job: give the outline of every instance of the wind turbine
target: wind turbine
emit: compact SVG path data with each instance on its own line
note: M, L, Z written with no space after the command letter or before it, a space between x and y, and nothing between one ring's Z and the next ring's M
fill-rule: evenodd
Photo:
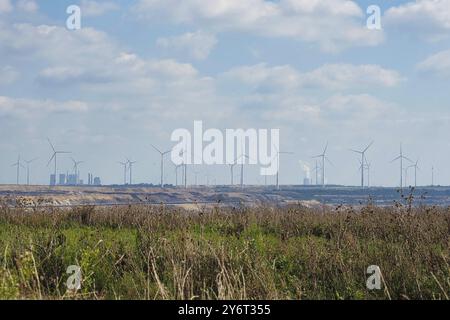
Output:
M62 151L57 151L54 147L50 140L50 139L47 138L48 141L53 151L53 155L52 156L48 162L47 166L49 166L52 160L54 160L54 170L55 182L57 178L57 155L60 154L69 154L72 152Z
M415 187L417 187L417 170L421 170L420 169L418 165L419 160L417 160L415 164L409 166L408 168L414 168L414 173L415 177L414 179L415 183Z
M182 181L185 189L187 189L187 167L188 169L187 164L188 160L187 158L187 154L186 150L183 150L181 154L182 156L183 154L183 163L179 166L182 166Z
M315 160L315 166L314 170L315 174L315 185L317 186L319 184L318 179L319 172L320 168L317 160Z
M332 165L331 161L330 161L326 155L326 154L328 147L328 141L327 143L322 154L312 157L313 158L320 158L322 161L322 185L324 188L325 184L325 160L329 162Z
M39 158L35 158L31 160L25 160L27 173L27 185L30 185L30 164L37 160Z
M400 155L396 158L391 161L391 163L396 162L394 161L400 160L400 188L402 191L403 187L403 160L406 160L412 162L410 163L414 162L405 156L403 154L402 144L400 144Z
M236 165L236 163L232 163L234 164L229 164L230 170L230 175L231 179L230 183L232 183L229 185L233 186L234 184L234 168Z
M184 169L184 165L183 164L179 165L175 165L174 163L175 171L176 181L175 186L178 187L178 170L181 166L182 169ZM183 172L182 173L183 175Z
M85 162L83 161L77 161L73 158L71 158L72 161L74 165L74 167L73 167L76 179L76 185L78 185L79 177L79 173L78 166L83 163Z
M244 170L245 158L249 159L249 156L245 154L243 154L236 160L238 160L242 159L240 165L240 184L242 190L244 187Z
M13 164L12 163L12 167L17 167L17 173L16 180L16 184L19 185L20 175L20 168L24 168L25 170L25 168L21 162L20 160L20 156L19 154L17 162Z
M365 159L365 163L363 164L360 159L359 162L360 165L359 170L367 171L367 187L370 187L370 175L371 163L366 160L368 159Z
M154 150L158 152L161 156L161 180L160 184L162 189L164 186L164 156L169 153L171 152L171 150L165 151L164 152L157 148L153 145L151 145Z
M276 186L277 190L280 190L279 180L280 162L280 155L283 154L295 154L292 152L286 152L280 151L274 146L276 150L277 163L278 167L277 169L276 180Z
M431 186L434 187L434 166L432 166L432 171L431 169L432 173L431 179L432 181L431 182Z
M197 171L192 172L194 173L194 178L195 176L194 180L196 188L198 185L198 175L201 173Z
M130 185L132 185L132 170L133 164L138 163L135 161L130 161L127 157L127 161L129 170L129 177Z
M127 172L128 162L117 162L120 164L124 167L124 185L128 184L127 183Z
M372 166L371 162L368 162L366 158L366 162L367 176L367 185L370 189L371 184L370 186L370 176L371 164Z
M361 151L352 149L349 150L355 153L361 154L361 187L364 188L364 167L366 162L365 159L365 154L369 148L373 145L374 142L372 141L365 149Z

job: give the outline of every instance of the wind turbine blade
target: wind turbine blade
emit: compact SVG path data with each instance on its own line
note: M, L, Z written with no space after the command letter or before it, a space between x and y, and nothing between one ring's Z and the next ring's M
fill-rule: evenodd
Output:
M151 143L152 148L156 150L158 153L162 154L162 152L156 147L152 144Z
M325 158L329 164L331 164L333 166L335 165L330 161L328 157L325 157Z
M329 143L330 142L327 142L324 150L323 155L325 155L327 151Z
M360 154L364 153L362 152L357 150L351 149L349 149L349 151Z
M403 158L411 162L412 163L414 163L412 160L405 156L403 156Z
M364 153L373 145L374 141L373 141L364 149L363 153Z
M391 161L389 162L392 163L402 158L403 157L399 156L398 157L394 159Z
M54 147L49 138L47 138L48 141L53 151L56 152L55 148Z
M47 168L50 164L51 162L55 157L56 155L56 152L55 152L48 162L47 164Z

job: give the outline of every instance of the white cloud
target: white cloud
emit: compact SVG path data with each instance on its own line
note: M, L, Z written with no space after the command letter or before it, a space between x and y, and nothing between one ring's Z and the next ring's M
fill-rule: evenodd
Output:
M62 101L44 100L22 99L13 98L4 96L0 96L0 116L10 115L20 117L33 118L40 114L52 112L57 113L72 113L85 112L88 110L88 106L85 102L77 101Z
M377 117L385 116L387 112L392 111L393 105L389 103L382 101L375 97L368 94L348 95L343 95L339 94L331 97L322 104L322 108L327 111L323 113L330 119L336 120L340 118L343 120L353 121L356 119L364 120L364 122L370 121Z
M143 19L170 19L173 23L193 25L216 32L234 31L251 33L259 36L291 38L318 44L324 50L333 51L349 46L370 46L379 44L383 39L383 32L374 32L365 28L365 16L363 11L355 2L347 0L282 0L278 1L252 0L243 1L239 0L185 0L181 2L177 0L140 0L134 8L135 15Z
M403 79L397 71L383 68L377 65L328 64L322 66L309 72L302 73L289 65L270 67L263 63L251 66L243 66L234 68L223 74L223 79L237 80L255 89L265 87L292 89L316 87L329 90L337 90L349 88L356 88L372 86L393 87L399 84Z
M28 77L36 76L37 81L33 82L41 86L38 90L42 91L49 90L54 91L55 86L59 87L57 92L74 97L81 96L89 102L101 102L109 106L114 105L117 110L128 108L127 117L135 117L140 119L151 118L153 122L161 122L165 119L179 119L202 118L219 119L227 114L228 110L218 111L223 105L216 94L214 79L203 76L189 63L181 63L171 59L145 59L127 51L106 34L91 28L83 28L75 32L68 31L62 26L57 26L22 24L5 25L0 30L0 50L7 59L19 59L33 66L33 70L41 70L36 74L32 70ZM156 130L154 125L151 130Z
M399 84L402 80L402 78L398 72L393 70L385 69L377 65L362 65L340 64L327 64L303 75L302 82L305 86L316 86L329 89L333 88L338 89L351 88L365 86L374 86L393 87Z
M169 37L162 37L157 39L157 44L159 47L178 51L187 51L190 56L195 59L199 60L203 60L207 58L217 43L216 37L212 34L205 32L201 31L197 31L192 33L186 33L179 36Z
M432 74L437 75L442 77L446 77L450 78L450 50L445 50L447 51L442 51L435 54L429 57L418 65L418 70L423 72Z
M0 85L7 85L13 83L18 79L19 75L18 71L14 68L10 66L3 66L5 67L0 67Z
M37 4L34 0L19 0L17 3L17 8L22 11L24 11L30 13L38 11L39 8Z
M349 95L339 94L334 95L326 99L308 99L297 94L275 94L266 96L260 100L268 107L262 110L261 118L267 121L283 122L287 123L307 126L330 125L346 124L350 126L356 126L376 120L383 120L388 111L394 118L397 114L394 112L395 108L394 104L380 100L376 97L368 94Z
M415 33L419 34L429 40L437 40L448 37L450 30L450 0L416 0L389 9L385 14L385 21L388 26L395 26L409 31L414 30Z
M13 9L13 7L10 0L0 0L0 14L3 13L11 12Z
M85 16L92 16L90 17L100 16L106 13L120 9L120 7L117 3L110 1L100 1L86 0L82 0L81 2L81 6L82 14Z
M133 54L124 53L123 49L104 33L91 28L83 28L75 32L70 32L63 27L49 26L45 25L35 26L28 24L17 24L12 26L6 25L0 32L0 50L11 53L15 57L36 61L45 66L39 74L38 79L44 82L55 84L98 83L110 83L117 82L121 83L126 87L133 87L134 83L147 80L167 79L171 78L177 81L197 76L197 70L189 64L181 63L171 60L142 59Z

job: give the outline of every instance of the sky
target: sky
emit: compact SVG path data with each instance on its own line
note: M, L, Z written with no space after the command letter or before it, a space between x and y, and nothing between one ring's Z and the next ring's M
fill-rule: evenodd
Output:
M332 163L326 166L326 182L334 184L359 185L359 157L348 149L362 149L374 140L366 158L372 163L371 185L394 186L399 185L399 164L389 162L398 156L401 142L406 156L414 161L419 160L418 184L431 184L431 166L435 167L435 184L450 185L450 54L450 0L385 1L311 0L174 0L100 1L0 0L0 184L15 183L16 171L12 165L19 155L25 160L39 158L31 167L31 183L48 184L53 167L46 165L52 154L47 138L51 139L56 148L73 152L59 158L59 171L70 172L73 166L70 157L86 162L80 166L82 178L86 181L88 172L101 177L104 184L122 183L123 177L121 162L127 157L137 162L133 168L134 183L159 183L159 156L151 147L151 143L165 150L174 147L170 134L177 128L193 129L194 120L202 120L206 128L231 129L243 128L280 129L280 149L295 153L281 156L280 179L281 184L301 184L308 168L315 166L312 156L320 154L329 141L328 156ZM198 171L199 183L205 183L207 174L219 184L230 182L227 166L197 166L190 168L189 181L193 181L192 171ZM381 30L368 30L366 10L371 4L381 7ZM68 30L66 8L77 4L81 9L81 30ZM247 166L245 183L260 184L265 180L259 174L259 166ZM166 182L175 183L174 169L168 158L166 162ZM25 174L22 169L21 182L25 183ZM273 184L275 177L269 177L268 182ZM413 183L410 170L408 184Z

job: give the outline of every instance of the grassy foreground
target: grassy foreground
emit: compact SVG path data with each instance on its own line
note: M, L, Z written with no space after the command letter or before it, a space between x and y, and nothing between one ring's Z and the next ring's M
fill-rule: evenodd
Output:
M448 299L450 294L450 210L442 208L415 208L398 206L390 208L377 208L370 205L361 209L340 208L319 210L301 207L240 209L206 209L196 213L162 207L82 208L68 210L0 208L0 299ZM381 290L369 291L366 287L366 268L371 265L378 265L382 272L383 285ZM81 266L83 279L79 292L67 291L66 282L69 276L66 272L69 265Z

